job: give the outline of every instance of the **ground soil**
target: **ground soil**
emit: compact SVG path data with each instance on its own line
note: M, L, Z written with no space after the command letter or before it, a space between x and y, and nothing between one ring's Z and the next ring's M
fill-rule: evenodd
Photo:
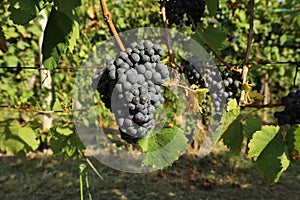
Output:
M105 180L100 180L91 169L87 165L88 181L91 195L93 200L126 200L153 199L157 200L164 199L185 199L189 200L210 199L300 199L300 192L299 188L300 184L300 165L293 164L282 176L277 184L271 185L267 185L251 161L242 155L232 155L222 148L218 148L209 155L201 159L184 155L169 168L162 171L157 171L149 173L139 174L124 173L110 168L91 158L97 169L103 176ZM80 199L79 168L80 164L85 162L66 158L49 156L42 154L36 154L24 158L20 158L3 155L0 158L0 200L57 200ZM84 179L84 199L89 199L88 193Z

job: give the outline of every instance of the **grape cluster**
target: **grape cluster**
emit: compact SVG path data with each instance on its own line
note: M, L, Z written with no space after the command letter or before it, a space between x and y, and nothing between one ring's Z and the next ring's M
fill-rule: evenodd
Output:
M94 76L92 87L98 90L100 96L106 107L111 110L115 117L121 134L121 138L125 140L129 143L134 143L145 136L149 130L154 129L154 117L155 111L164 101L161 91L160 85L164 83L169 76L169 72L167 66L159 61L164 52L162 48L158 45L149 40L143 40L139 43L134 42L124 51L120 52L115 60L108 62L107 66L102 70L101 75L98 74Z
M240 73L235 71L228 71L226 68L221 74L225 88L224 96L227 100L228 101L235 98L238 98L238 92L241 87L242 77Z
M204 0L168 0L165 5L166 11L166 18L168 19L168 23L170 24L174 24L178 25L183 21L185 20L186 25L191 25L193 20L195 24L200 21L200 19L203 15L205 9L205 5L206 5ZM186 20L185 18L186 15Z
M191 57L186 60L182 59L181 66L184 68L180 71L184 73L187 79L191 85L195 85L199 87L200 88L207 88L209 83L213 85L211 86L217 85L216 90L222 93L221 95L228 101L234 98L237 98L238 90L241 89L241 74L235 71L228 71L226 68L225 70L221 72L221 75L225 89L225 91L222 90L222 85L221 83L217 83L217 76L218 72L212 68L208 68L203 65L205 64L198 60L194 57ZM201 74L200 69L206 68L205 72L201 72L206 74L206 82L204 76ZM217 95L212 95L213 98ZM197 67L194 66L195 63Z
M295 91L289 93L289 94L281 99L281 101L284 105L285 107L284 111L274 113L274 117L278 119L278 124L281 125L288 124L292 125L296 124L300 124L300 90Z

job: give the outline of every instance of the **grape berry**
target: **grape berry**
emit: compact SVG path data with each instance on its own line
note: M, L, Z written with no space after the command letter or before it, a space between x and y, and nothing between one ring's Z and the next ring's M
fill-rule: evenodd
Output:
M125 140L129 143L135 143L141 138L145 137L148 131L154 129L154 118L155 110L159 108L164 99L162 95L160 85L164 83L169 76L169 72L167 66L160 61L161 57L164 53L162 48L158 45L149 40L143 40L138 43L134 42L124 51L120 52L116 59L113 61L108 62L107 66L102 70L100 74L96 74L93 79L92 87L98 90L100 96L106 107L111 110L115 117L121 134L121 138Z
M281 101L284 105L285 107L284 111L274 113L274 117L278 119L278 124L281 125L288 124L292 125L296 124L300 124L300 90L295 91L289 93L289 94L281 99Z
M197 24L196 23L200 21L200 19L203 15L205 9L205 5L206 5L204 0L168 0L165 5L166 11L166 18L168 19L168 23L170 24L174 24L178 25L182 22L180 21L185 21L186 25L190 25L193 23Z

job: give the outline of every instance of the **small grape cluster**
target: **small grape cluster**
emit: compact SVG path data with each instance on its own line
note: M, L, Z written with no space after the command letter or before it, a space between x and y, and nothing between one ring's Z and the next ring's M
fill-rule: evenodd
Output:
M141 138L145 137L148 131L154 129L154 117L155 111L164 101L161 91L160 85L164 83L169 76L169 72L167 66L160 61L161 57L165 51L158 45L149 40L143 40L139 43L134 42L124 51L120 52L116 59L109 62L102 72L102 75L96 75L93 79L93 87L97 89L105 106L111 110L115 117L121 134L121 138L125 140L129 143L135 143Z
M235 98L238 98L238 92L241 87L242 77L240 73L235 71L228 71L226 68L221 74L225 88L224 96L227 100L228 101Z
M222 83L216 83L216 77L217 71L207 68L205 72L206 74L206 83L204 76L200 73L200 68L204 68L204 64L200 61L193 57L191 57L187 60L182 59L181 66L184 68L180 71L184 73L187 79L191 85L195 85L199 87L200 88L208 88L208 84L218 85L217 89L218 88L222 88L220 84ZM241 84L242 78L240 73L235 71L229 71L226 69L221 72L221 75L225 89L225 91L221 90L222 94L227 101L228 101L234 98L237 98L238 90L241 89ZM196 63L197 67L196 67L191 63ZM215 95L212 96L215 97Z
M195 85L199 87L200 88L206 88L208 87L207 83L206 83L204 78L201 74L200 70L193 65L190 61L183 59L182 58L181 64L182 68L180 72L184 73L187 79L190 84L191 85ZM193 58L189 58L189 60L193 59L194 60Z
M274 113L274 117L278 119L278 124L281 125L288 124L292 125L296 124L300 124L300 90L296 90L298 91L293 91L291 92L286 96L281 99L282 104L283 103L285 107L284 111Z
M205 8L206 5L204 0L168 0L165 5L166 11L166 18L168 19L168 23L170 24L174 24L178 25L183 21L185 20L186 25L191 25L193 20L195 24L200 21L200 19L203 15ZM162 2L161 0L160 3ZM185 18L186 15L186 20Z
M216 113L217 112L218 113L222 111L222 99L224 95L225 92L222 83L222 81L218 75L218 69L213 67L213 60L208 61L210 62L204 63L193 55L186 60L182 60L181 64L183 69L181 70L184 74L191 85L195 85L199 87L200 88L206 88L210 87L210 92L208 93L210 96ZM202 104L206 104L206 100L203 101ZM205 76L201 75L204 74Z

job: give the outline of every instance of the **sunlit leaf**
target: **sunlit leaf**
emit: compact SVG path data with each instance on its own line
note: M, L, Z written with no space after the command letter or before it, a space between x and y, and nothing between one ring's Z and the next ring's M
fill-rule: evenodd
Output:
M272 183L277 182L282 172L286 170L289 165L290 161L288 157L287 147L283 139L283 137L278 126L265 126L259 131L255 132L249 144L249 150L248 157L253 158L258 168L262 173L267 183Z

